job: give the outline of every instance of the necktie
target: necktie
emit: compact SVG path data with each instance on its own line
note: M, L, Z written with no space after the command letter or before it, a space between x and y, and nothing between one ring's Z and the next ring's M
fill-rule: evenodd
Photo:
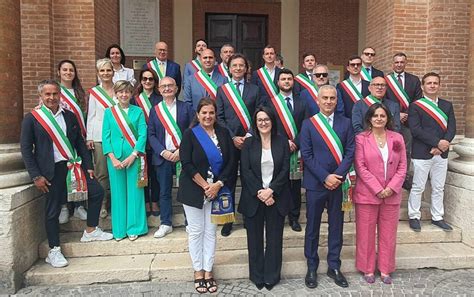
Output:
M240 82L235 82L235 86L240 96L241 94L242 96L240 89L239 85L240 87Z
M308 73L308 77L310 81L313 81L313 74L312 73Z
M162 74L165 75L164 62L160 62L159 67Z
M401 87L403 88L403 83L401 77L403 76L400 74L398 74L398 81Z
M330 127L332 127L332 118L331 117L327 117L327 120Z
M365 68L368 74L371 75L370 70L370 68L368 67L366 68Z
M290 97L286 97L286 99L285 97L286 103L291 114L292 112L293 114L293 108L290 101Z

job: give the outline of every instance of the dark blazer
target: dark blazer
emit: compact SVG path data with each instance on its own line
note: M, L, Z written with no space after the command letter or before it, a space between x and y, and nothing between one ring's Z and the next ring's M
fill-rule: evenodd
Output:
M218 122L221 126L226 127L229 131L231 137L240 136L245 136L246 132L229 100L226 96L221 86L218 88L216 101L217 107L217 118ZM248 83L244 83L244 87L243 91L242 98L249 112L250 119L252 119L255 109L261 105L258 87L252 84Z
M365 117L367 112L369 108L366 103L362 100L361 100L354 104L352 115L352 125L355 135L365 130ZM401 128L400 115L400 108L397 104L392 101L383 98L382 102L389 110L392 116L393 131L399 132Z
M153 107L157 105L157 104L163 100L162 96L154 91L153 91L151 95L149 97L150 102L152 106ZM135 99L135 96L131 98L130 103L130 104L138 106L138 105Z
M182 165L182 171L179 182L180 186L178 190L177 201L190 206L202 209L203 203L204 190L191 179L198 173L206 180L208 170L210 165L206 155L201 145L191 129L187 129L184 133L180 148L180 158ZM226 128L216 125L215 131L221 151L223 159L223 167L219 176L214 177L214 181L221 180L226 186L230 177L234 171L235 161L234 145L231 138Z
M405 76L405 82L404 89L408 96L410 101L410 103L414 101L423 97L423 93L422 92L420 79L416 76L407 72L404 72ZM387 86L386 98L390 100L394 101L400 105L399 101L393 92L390 87ZM406 109L402 109L400 106L400 111L406 113L409 111Z
M257 197L258 190L263 189L262 183L261 163L262 147L261 140L256 137L248 137L245 141L241 154L241 162L240 174L242 181L242 191L238 208L238 211L247 217L253 217L257 211L259 203L263 203ZM271 148L274 165L273 175L272 180L269 186L273 191L273 196L278 210L281 216L286 216L289 212L291 196L289 189L289 147L287 138L280 135L273 135L271 141Z
M257 71L253 71L252 73L250 82L253 84L258 86L259 90L259 95L260 99L264 106L265 105L266 105L270 99L269 98L268 94L263 84L263 83L257 73ZM278 90L278 86L277 84L278 80L278 76L280 72L281 68L275 67L275 73L274 77L273 82L277 90Z
M350 119L352 116L352 111L354 104L354 103L350 96L344 89L341 84L343 83L341 82L342 83L338 83L336 87L338 92L337 91L338 97L338 102L342 101L344 105L344 111L345 117L346 117ZM368 91L369 82L364 80L361 81L362 85L362 91L361 93L363 98L364 98L370 94L369 89ZM340 95L340 100L339 98Z
M299 96L302 91L306 90L298 81L294 80L294 84L293 91L295 93ZM306 71L304 71L299 74L301 74L307 78L310 79Z
M338 165L321 135L315 131L315 128L310 119L304 120L301 131L301 144L300 151L304 162L303 187L309 190L325 190L324 181L328 175L334 173L345 177L349 170L352 164L355 150L354 135L350 121L348 118L334 114L333 128L340 139L344 149L342 162Z
M160 155L162 151L166 149L165 137L167 133L162 123L159 119L156 112L155 108L152 108L150 112L150 118L148 124L148 142L151 147L153 151L152 164L155 165L161 165L165 159ZM195 114L191 107L187 104L181 101L176 100L176 110L177 122L182 134L190 126Z
M181 88L182 77L181 76L180 65L171 60L168 59L166 62L166 71L165 76L171 77L176 80L175 81L178 88L178 90L176 96L178 96L180 92ZM148 65L146 62L141 69L148 69Z
M44 176L47 180L51 180L54 176L54 170L55 166L54 157L53 142L49 135L46 131L31 113L28 113L23 120L20 140L21 152L24 163L31 179L40 176ZM85 171L94 169L93 167L89 151L87 150L84 139L81 135L80 127L74 114L68 110L64 110L63 114L66 125L66 135L72 146L76 149L77 153L82 159L82 167Z
M379 77L384 77L384 72L372 66L371 69L371 76L372 78ZM349 78L349 74L346 70L344 77L344 79L345 79ZM363 64L362 67L364 67Z
M307 89L303 89L302 91L301 89L300 96L299 94L300 99L306 102L306 106L308 110L308 116L312 116L316 114L320 111L319 107ZM340 115L345 116L344 111L344 104L341 96L337 95L337 103L335 113L339 114ZM336 93L339 93L338 89Z
M437 122L416 104L410 104L408 112L408 121L411 133L412 133L412 146L411 157L414 159L430 159L434 156L429 153L433 147L437 147L440 140L443 139L451 142L455 136L456 132L456 121L452 103L446 100L438 99L438 106L448 117L447 131L444 131ZM448 150L442 154L442 158L447 158L448 156L449 150Z
M300 133L303 121L305 119L309 117L309 112L306 106L306 102L300 99L297 95L293 93L293 113L292 113L297 129L298 133L294 141L298 148L300 147ZM279 117L273 104L271 100L269 100L267 106L271 108L276 118L278 134L287 137L287 134L282 122ZM286 105L286 100L285 103Z

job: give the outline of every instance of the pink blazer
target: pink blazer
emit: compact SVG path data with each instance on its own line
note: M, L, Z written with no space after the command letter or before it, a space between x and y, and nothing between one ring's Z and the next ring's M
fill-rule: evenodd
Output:
M405 144L402 135L394 131L387 130L388 157L387 172L387 176L385 179L384 168L384 164L380 150L377 145L373 134L369 131L365 131L359 134L355 138L356 142L355 159L356 183L353 195L353 199L355 203L368 204L381 204L383 199L386 204L401 204L401 189L405 178L407 167ZM395 192L392 196L384 199L379 198L375 195L388 186Z

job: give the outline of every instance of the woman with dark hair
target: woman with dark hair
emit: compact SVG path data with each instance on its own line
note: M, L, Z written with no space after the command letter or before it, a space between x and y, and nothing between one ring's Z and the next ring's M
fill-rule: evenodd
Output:
M110 59L113 63L114 71L113 83L114 83L120 80L125 80L129 81L134 86L136 82L133 69L125 67L126 57L122 48L117 44L112 44L106 49L105 57Z
M158 87L159 81L157 74L152 70L144 69L140 71L139 78L139 84L135 90L134 95L130 102L131 104L139 106L144 113L147 124L149 119L151 109L155 107L162 99L161 95L159 95ZM159 196L159 185L156 179L154 167L152 164L152 151L148 144L147 146L147 153L148 171L149 181L148 186L144 188L145 194L145 203L147 216L153 215L154 216L159 216L158 198Z
M212 273L214 261L216 241L216 223L222 224L234 221L234 216L230 194L227 183L235 165L235 154L232 140L227 129L216 124L216 102L209 98L202 98L198 104L196 115L198 123L192 128L185 131L182 138L179 154L182 165L182 172L180 176L177 200L183 204L188 224L187 227L189 250L194 271L195 290L200 293L213 293L217 291L217 285Z
M263 106L257 108L253 117L253 129L255 135L246 139L241 154L241 164L240 175L242 182L242 191L238 209L244 216L246 226L249 261L249 272L250 280L255 283L258 289L265 287L270 291L280 280L282 261L282 248L284 221L290 206L289 178L290 152L287 138L277 134L277 129L275 116L269 108ZM264 250L264 232L265 234L266 247Z
M391 130L392 124L392 115L386 106L380 103L374 103L368 110L365 117L366 130L356 136L355 167L357 177L353 195L356 213L356 268L362 272L367 283L375 283L376 262L384 284L392 284L391 274L395 269L395 253L399 212L402 194L402 185L405 179L407 164L404 141L402 135ZM376 250L376 232L378 237L378 246Z

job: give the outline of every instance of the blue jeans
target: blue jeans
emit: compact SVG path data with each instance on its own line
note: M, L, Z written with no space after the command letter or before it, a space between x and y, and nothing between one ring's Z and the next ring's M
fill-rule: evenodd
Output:
M161 165L155 166L156 177L159 185L159 196L160 216L161 224L169 226L172 226L172 196L171 198L172 191L173 175L176 170L176 163L165 160Z

